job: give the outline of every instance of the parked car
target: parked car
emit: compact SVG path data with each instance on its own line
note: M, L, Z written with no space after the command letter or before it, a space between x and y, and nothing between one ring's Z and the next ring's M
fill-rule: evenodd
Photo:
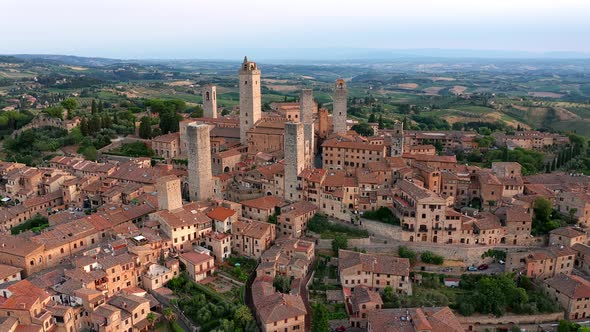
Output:
M471 271L471 272L479 270L474 266L469 266L467 269L467 271Z
M479 270L485 270L489 268L490 267L486 264L483 264L479 266L476 268Z
M505 261L503 260L499 260L498 263L502 265L506 264L505 263Z

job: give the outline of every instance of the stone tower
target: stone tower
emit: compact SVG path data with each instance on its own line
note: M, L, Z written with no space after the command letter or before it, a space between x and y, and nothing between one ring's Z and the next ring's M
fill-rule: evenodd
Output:
M240 112L240 140L243 145L247 146L247 131L252 128L261 117L261 71L257 69L257 64L254 62L248 61L247 57L245 57L239 72Z
M211 154L209 130L209 125L203 124L191 123L187 126L188 148L188 167L189 189L189 196L191 201L197 201L211 199L213 192L212 170L211 159Z
M347 126L346 122L347 118L347 106L348 90L346 84L342 78L336 80L334 93L333 98L333 121L334 133L347 133Z
M328 110L325 108L320 108L318 111L318 136L321 138L326 138L330 129L329 126L329 117Z
M394 157L398 157L403 155L404 149L404 135L403 122L399 121L395 121L393 128L393 132L391 138L391 151L390 156Z
M313 112L314 105L313 96L313 91L310 89L302 89L300 96L300 119L304 126L305 163L305 167L309 168L313 166L315 153L315 138Z
M297 123L289 122L285 124L284 143L285 164L284 169L284 187L285 199L289 201L295 201L300 199L300 195L297 189L298 185L298 175L304 170L305 166L304 137L304 124L299 122Z
M156 184L159 209L173 211L182 208L181 186L181 182L179 178L173 175L169 175L158 179Z
M207 85L202 89L203 107L203 116L206 118L217 118L217 107L216 90L216 86L211 85Z

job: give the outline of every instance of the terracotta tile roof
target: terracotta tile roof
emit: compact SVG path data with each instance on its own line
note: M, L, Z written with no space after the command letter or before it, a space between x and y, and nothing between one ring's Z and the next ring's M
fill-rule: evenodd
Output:
M464 332L465 330L451 310L447 307L432 307L428 308L410 308L373 310L368 312L367 320L373 332L413 332L417 331L448 332Z
M130 294L121 293L121 294L115 296L109 299L109 304L126 311L131 312L133 311L143 304L150 303L148 299L138 296Z
M250 207L259 209L264 210L272 210L273 208L282 206L285 202L281 199L275 196L264 196L259 198L248 200L242 201L241 204L246 207Z
M586 233L580 229L577 229L573 227L561 227L550 231L550 234L554 235L558 235L570 238L578 237L579 236L586 235Z
M14 275L24 270L21 268L3 264L0 264L0 279L9 278L13 275Z
M586 298L590 297L590 282L578 276L574 275L566 275L561 273L550 279L545 280L545 283L552 288L558 291L571 299L575 299Z
M372 151L381 152L385 152L385 146L380 144L371 144L367 142L349 141L342 140L337 138L331 139L325 141L322 145L323 148L332 148L351 149L355 149Z
M572 246L572 249L581 254L590 258L590 246L589 246L585 244L577 243Z
M264 278L257 278L254 282L252 288L255 309L261 320L266 324L274 322L279 322L299 316L300 317L308 314L301 296L275 292L272 283L272 279Z
M396 187L400 189L407 194L412 197L416 200L427 199L427 198L436 199L444 201L444 199L433 192L429 190L419 186L414 183L407 180L404 180L397 182Z
M213 155L219 158L226 158L234 156L238 156L241 155L240 151L237 149L230 149L228 150L220 152Z
M314 204L308 201L299 201L282 208L281 217L296 217L312 212L317 211L318 207Z
M215 259L211 256L206 254L194 252L195 251L191 251L180 254L180 259L188 262L195 266L208 261L212 261Z
M182 208L174 211L162 210L155 212L165 222L172 227L193 226L191 225L211 223L211 219L207 215L201 211L199 206L196 201L183 206Z
M359 312L362 304L372 303L382 305L383 302L379 293L371 290L365 286L359 285L355 287L351 293L351 297L350 299L353 312Z
M30 310L35 303L45 301L50 295L48 292L34 285L27 280L21 280L7 287L8 291L12 294L0 306L0 308L7 309L17 309L21 310L23 309Z
M35 242L34 242L27 238L24 238L11 235L0 235L0 253L4 253L10 255L25 257L35 252L43 249L45 245Z
M228 218L236 214L236 211L223 207L220 206L215 208L207 213L207 216L215 220L221 221L225 221Z
M261 239L267 235L267 234L271 234L271 230L275 225L265 222L264 222L240 218L232 224L232 234L239 234L244 236L253 238L257 239Z
M171 133L162 135L152 138L153 143L154 142L167 143L171 143L175 141L179 141L180 139L180 133L178 132L173 132L175 133Z
M409 276L410 268L410 264L409 260L405 258L401 258L390 255L372 254L368 254L345 250L339 250L339 270L342 271L354 267L359 267L361 271L402 276Z

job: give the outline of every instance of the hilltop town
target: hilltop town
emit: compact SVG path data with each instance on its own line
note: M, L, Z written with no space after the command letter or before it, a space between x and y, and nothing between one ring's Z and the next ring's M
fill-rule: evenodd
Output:
M200 100L194 116L179 111L183 104L165 97L145 103L141 118L103 110L103 104L77 105L80 96L60 96L37 107L42 111L7 134L0 169L0 331L287 331L430 331L555 331L557 327L584 322L590 315L590 243L587 232L590 221L590 178L574 170L588 150L586 138L575 134L483 122L478 125L436 129L418 128L408 119L383 118L377 109L366 119L349 113L352 108L377 107L377 100L352 100L348 79L337 78L330 87L330 109L315 99L319 91L304 86L294 100L263 103L263 72L257 63L246 57L236 70L238 99L234 107L219 107L216 84L199 85ZM62 147L60 154L36 154L43 143ZM111 141L105 131L117 133ZM50 138L39 141L42 132Z

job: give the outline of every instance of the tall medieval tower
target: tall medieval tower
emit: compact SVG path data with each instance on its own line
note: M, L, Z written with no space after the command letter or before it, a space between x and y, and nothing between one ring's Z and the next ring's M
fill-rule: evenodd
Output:
M391 150L390 157L399 157L403 155L404 149L404 136L403 121L395 121L393 128L393 132L391 138Z
M314 104L313 97L313 91L310 89L302 89L300 96L300 119L304 126L305 163L305 167L309 168L313 166L315 153L315 141L313 113Z
M203 124L191 123L187 126L188 146L188 159L189 196L192 201L206 200L211 198L213 193L212 169L211 160L211 154L209 130L209 125Z
M342 78L336 80L335 86L335 90L333 96L333 128L334 133L347 133L347 106L348 90L346 84Z
M285 157L284 174L284 187L285 199L289 201L295 201L301 198L297 190L298 184L298 175L304 170L305 166L304 137L304 124L299 122L297 123L289 122L285 124L284 141L284 153Z
M247 145L247 131L252 128L261 117L261 72L257 67L257 63L248 61L247 57L245 57L239 72L240 110L240 140L243 145Z
M202 89L203 107L203 116L206 118L217 118L217 107L216 90L216 86L211 85L207 85Z
M173 211L182 208L181 186L181 182L179 178L173 175L169 175L158 179L156 184L159 209L164 210Z

